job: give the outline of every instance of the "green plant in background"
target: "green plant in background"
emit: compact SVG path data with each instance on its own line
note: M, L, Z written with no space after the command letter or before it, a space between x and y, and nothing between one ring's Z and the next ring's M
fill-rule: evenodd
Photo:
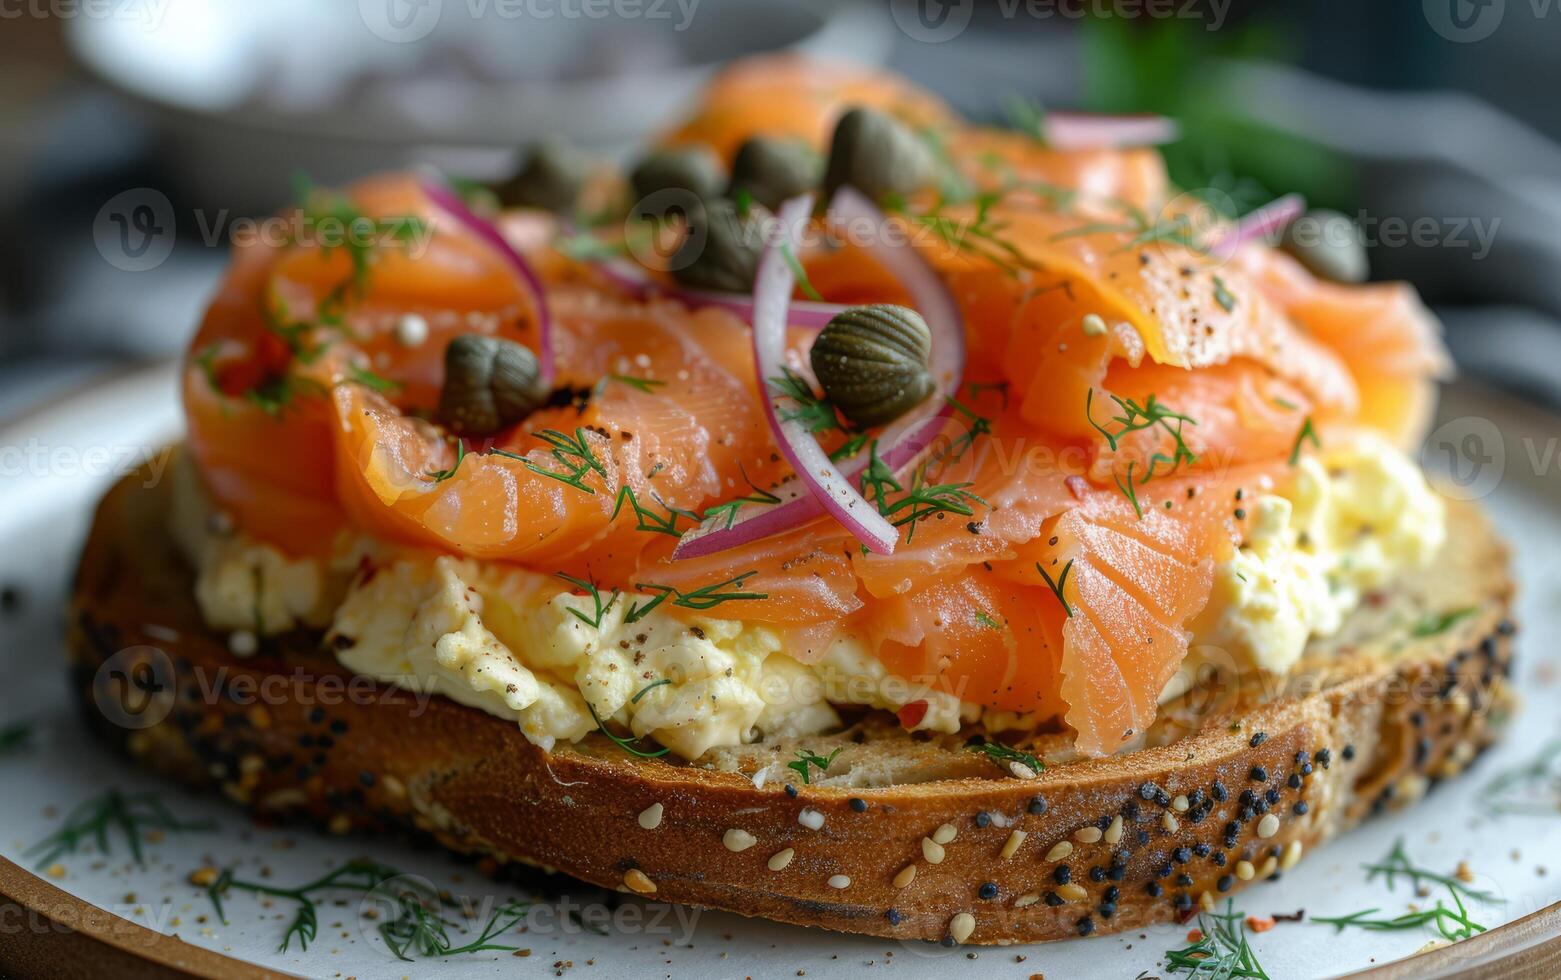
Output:
M1349 210L1355 202L1355 176L1349 163L1337 153L1289 133L1265 119L1253 117L1231 97L1232 89L1225 69L1229 61L1243 59L1290 61L1294 53L1283 40L1286 33L1274 21L1256 21L1213 33L1200 22L1172 19L1094 17L1082 23L1087 108L1103 112L1156 112L1179 120L1183 139L1162 148L1173 184L1198 193L1218 208L1244 213L1276 197L1275 188L1303 193L1311 205Z

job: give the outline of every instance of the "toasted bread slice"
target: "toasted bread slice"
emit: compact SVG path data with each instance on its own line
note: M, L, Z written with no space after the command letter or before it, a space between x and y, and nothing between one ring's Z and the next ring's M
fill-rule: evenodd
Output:
M1018 778L958 736L909 735L880 713L868 713L839 733L715 750L693 763L636 757L599 735L545 753L510 723L440 698L425 703L346 673L310 634L267 641L259 655L239 660L203 622L192 598L192 577L166 533L166 494L130 479L104 500L78 573L71 620L70 656L75 684L97 728L142 763L191 783L208 785L264 815L307 819L337 832L415 829L458 851L545 866L597 884L781 921L891 937L978 943L1016 943L1122 930L1189 916L1224 894L1287 869L1315 846L1382 808L1410 804L1438 779L1455 775L1492 741L1510 711L1511 584L1506 550L1473 505L1450 503L1450 540L1435 569L1365 603L1338 637L1313 644L1301 666L1277 687L1209 668L1188 693L1167 706L1140 750L1104 759L1075 758L1062 734L1038 736L1020 747L1047 763L1034 779ZM157 680L139 715L107 717L101 706L125 704L127 677ZM801 747L837 758L807 785L786 765Z

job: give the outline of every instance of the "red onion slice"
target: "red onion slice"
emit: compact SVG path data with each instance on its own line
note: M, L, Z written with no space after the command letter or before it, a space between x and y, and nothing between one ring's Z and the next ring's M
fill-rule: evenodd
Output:
M751 324L755 304L750 296L667 286L646 275L638 266L625 260L602 260L594 263L605 277L639 300L654 295L663 295L678 299L693 309L712 307L724 309ZM847 309L845 305L820 302L793 301L788 315L791 325L822 329L835 316Z
M1264 239L1280 231L1306 211L1305 199L1299 194L1289 194L1250 212L1241 218L1230 232L1210 247L1210 255L1222 261L1229 259L1243 245L1255 240Z
M542 381L551 387L555 374L555 358L553 350L553 326L542 280L530 263L507 239L495 224L472 211L457 192L442 178L428 177L419 180L420 188L433 204L491 247L512 267L531 294L538 322L538 361Z
M871 240L863 245L872 256L903 284L933 334L929 368L939 386L935 394L884 430L878 438L880 459L892 470L898 471L916 460L939 435L953 410L946 397L956 393L963 376L966 354L963 321L956 301L934 269L907 243L892 245L886 240L887 217L855 189L842 187L831 203L829 217L839 225L875 228ZM820 496L794 477L774 491L782 502L770 505L754 504L730 526L710 521L684 535L673 555L674 559L699 557L735 547L802 525L827 509ZM838 472L849 481L867 466L867 453L860 453ZM767 372L761 365L761 387L768 389L765 379L780 373L777 365ZM893 532L888 547L879 553L891 552L899 537ZM783 225L790 233L796 222L782 217ZM786 264L775 248L771 253L781 266ZM784 353L784 316L779 347ZM877 550L867 538L857 534L870 549ZM759 342L759 328L755 322L755 344ZM817 447L810 434L803 436ZM842 520L849 529L853 522Z
M1119 115L1050 111L1044 116L1043 131L1047 145L1057 150L1080 150L1126 148L1159 145L1176 141L1180 136L1179 126L1173 119L1156 115Z

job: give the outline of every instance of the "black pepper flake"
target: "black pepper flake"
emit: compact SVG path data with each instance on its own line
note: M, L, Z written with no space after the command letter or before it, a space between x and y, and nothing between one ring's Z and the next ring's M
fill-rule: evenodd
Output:
M986 882L981 884L978 890L978 894L981 899L986 900L996 899L998 892L998 886L993 882Z
M1245 509L1237 507L1234 511L1233 515L1236 520L1240 521L1245 519L1247 515Z
M1250 746L1255 748L1261 745L1268 738L1265 732L1259 731L1252 735L1249 741ZM1241 515L1238 510L1238 517Z
M1351 761L1355 758L1356 752L1355 747L1351 744L1347 744L1342 750L1342 757L1346 762ZM1318 753L1318 761L1327 769L1328 761L1323 758L1323 754L1328 750L1324 750Z
M862 799L853 797L848 800L848 805L854 812L861 813L866 811L868 807L866 802Z
M1027 807L1029 814L1039 816L1045 814L1048 806L1046 800L1041 796L1035 796L1030 801Z

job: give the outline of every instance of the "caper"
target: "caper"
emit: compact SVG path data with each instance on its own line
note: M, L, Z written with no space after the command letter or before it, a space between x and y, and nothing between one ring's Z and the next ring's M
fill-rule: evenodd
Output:
M879 304L853 307L834 316L816 339L809 356L813 371L830 402L856 427L869 427L891 422L927 398L936 386L927 366L932 343L929 328L919 313L899 305Z
M832 139L824 185L826 194L831 194L848 183L876 201L891 195L907 195L932 181L935 170L931 152L918 136L902 122L888 115L869 108L857 107L846 112L838 122Z
M816 154L807 146L796 142L754 136L741 145L733 162L730 194L734 199L744 192L758 203L773 210L783 202L816 186L819 176L819 161Z
M565 214L572 212L586 179L590 166L589 158L571 145L560 140L549 140L533 145L522 169L494 190L503 206L538 208Z
M537 358L529 348L510 340L485 335L465 334L451 340L445 351L445 379L440 399L439 418L450 430L466 435L485 436L499 432L523 420L545 402L548 392L542 382Z
M686 236L669 264L669 271L679 283L689 287L727 292L746 292L752 289L759 257L765 242L766 225L770 217L769 212L757 206L742 208L728 200L718 199L690 215Z
M685 146L654 151L642 160L631 173L630 180L636 196L642 200L660 191L681 190L691 193L703 202L719 197L725 184L725 175L720 161L712 151L702 146Z
M1346 215L1335 211L1319 209L1310 211L1286 226L1280 247L1298 260L1317 276L1338 282L1355 283L1365 281L1369 274L1369 264L1365 248L1354 221Z

